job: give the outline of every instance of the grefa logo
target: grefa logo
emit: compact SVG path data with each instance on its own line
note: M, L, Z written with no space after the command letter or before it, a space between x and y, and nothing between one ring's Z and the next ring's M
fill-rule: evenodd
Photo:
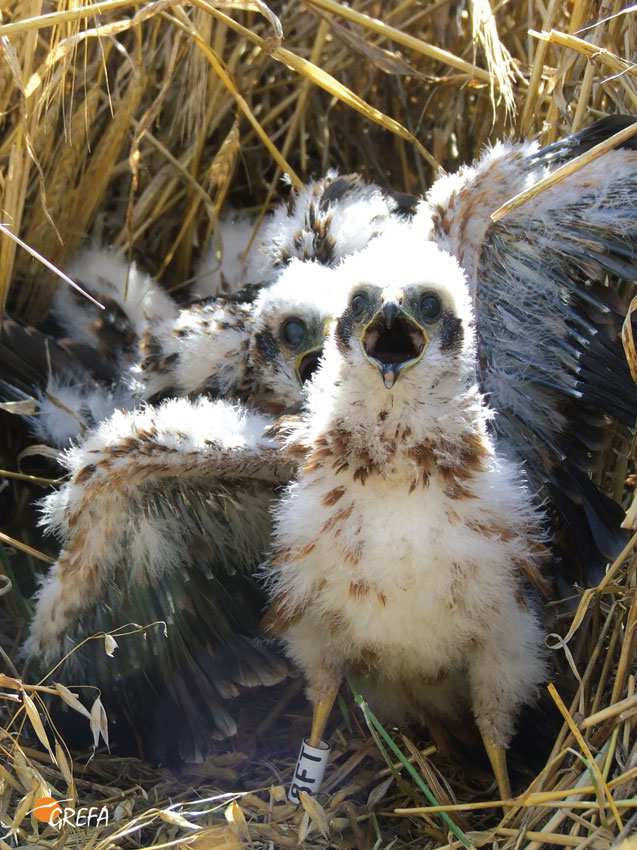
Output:
M109 822L109 810L104 806L76 807L63 805L72 801L68 799L58 801L49 796L44 796L35 800L34 808L27 814L33 814L38 821L53 827L59 831L65 826L76 828L83 828L101 826L107 826Z

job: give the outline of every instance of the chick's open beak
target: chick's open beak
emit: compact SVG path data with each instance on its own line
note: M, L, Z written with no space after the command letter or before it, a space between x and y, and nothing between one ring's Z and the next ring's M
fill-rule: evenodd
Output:
M302 385L309 380L317 369L319 365L322 352L322 348L320 347L305 352L298 356L295 363L295 372L300 384Z
M391 389L402 372L419 361L427 346L428 338L423 328L418 324L393 300L384 304L364 330L362 338L363 349L368 360L378 368L386 388Z

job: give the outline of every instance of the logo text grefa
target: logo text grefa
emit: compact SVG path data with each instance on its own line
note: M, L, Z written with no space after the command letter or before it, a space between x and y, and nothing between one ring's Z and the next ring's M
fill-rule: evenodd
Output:
M64 807L53 812L49 822L54 827L59 830L64 826L68 826L78 828L83 828L103 826L107 826L109 822L109 813L106 807L101 807L93 806L91 807L81 807L77 809L70 807Z

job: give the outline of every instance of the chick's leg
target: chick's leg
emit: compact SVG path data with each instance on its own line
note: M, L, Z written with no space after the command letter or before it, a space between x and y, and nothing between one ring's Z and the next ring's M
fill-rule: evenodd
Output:
M291 657L304 672L306 683L306 695L313 708L312 724L308 743L312 746L319 746L324 735L327 724L343 678L343 661L335 646L325 641L317 640L318 629L323 629L323 624L309 613L290 627L285 637Z
M303 741L287 798L296 805L300 800L300 793L304 792L313 795L319 792L329 756L330 746L322 739L340 686L341 676L325 669L315 670L308 673L309 686L308 695L313 705L313 713L311 730L309 738Z
M515 722L521 706L532 699L539 684L543 681L545 670L541 651L542 635L539 624L533 614L512 599L505 601L488 621L477 648L470 656L469 669L472 709L496 779L501 799L510 799L511 791L506 761L506 750L513 734Z
M302 791L313 796L319 792L329 758L329 745L324 741L326 727L341 683L343 670L342 659L333 646L324 640L318 640L317 636L325 629L321 619L314 617L311 609L288 627L284 637L290 657L296 662L305 675L307 697L313 708L312 724L309 737L303 739L287 798L294 804L299 804Z
M512 734L514 717L518 702L514 694L506 692L497 674L503 675L497 659L492 656L488 667L480 656L470 668L470 674L473 710L486 752L490 761L497 784L500 799L510 799L511 791L506 761L506 749Z

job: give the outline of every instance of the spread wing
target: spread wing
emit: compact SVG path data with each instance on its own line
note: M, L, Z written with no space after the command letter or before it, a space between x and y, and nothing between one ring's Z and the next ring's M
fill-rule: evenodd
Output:
M291 466L282 461L281 451L266 434L271 420L226 403L202 398L194 402L179 398L129 413L117 412L65 455L70 478L60 490L43 500L44 524L62 539L61 554L42 584L26 650L48 668L82 639L99 632L111 632L131 622L144 626L161 620L167 627L148 630L146 640L138 636L121 639L116 658L106 657L101 641L89 641L52 677L100 686L109 717L116 719L120 734L130 728L142 736L146 755L164 761L203 753L212 736L225 737L236 733L236 723L226 699L237 695L242 687L274 684L287 676L288 666L259 635L263 596L253 576L266 551L270 534L269 508L277 486L290 478Z
M531 144L497 146L473 166L438 182L428 197L433 239L456 255L465 268L475 301L482 386L496 412L495 429L503 441L526 462L528 475L555 514L556 537L561 540L566 572L594 583L605 562L616 555L626 539L620 527L624 512L592 482L605 452L634 426L637 409L637 390L628 371L619 335L627 304L625 284L637 280L637 151L634 143L609 152L492 224L490 215L499 205L574 157L634 121L630 117L616 116L542 150Z

